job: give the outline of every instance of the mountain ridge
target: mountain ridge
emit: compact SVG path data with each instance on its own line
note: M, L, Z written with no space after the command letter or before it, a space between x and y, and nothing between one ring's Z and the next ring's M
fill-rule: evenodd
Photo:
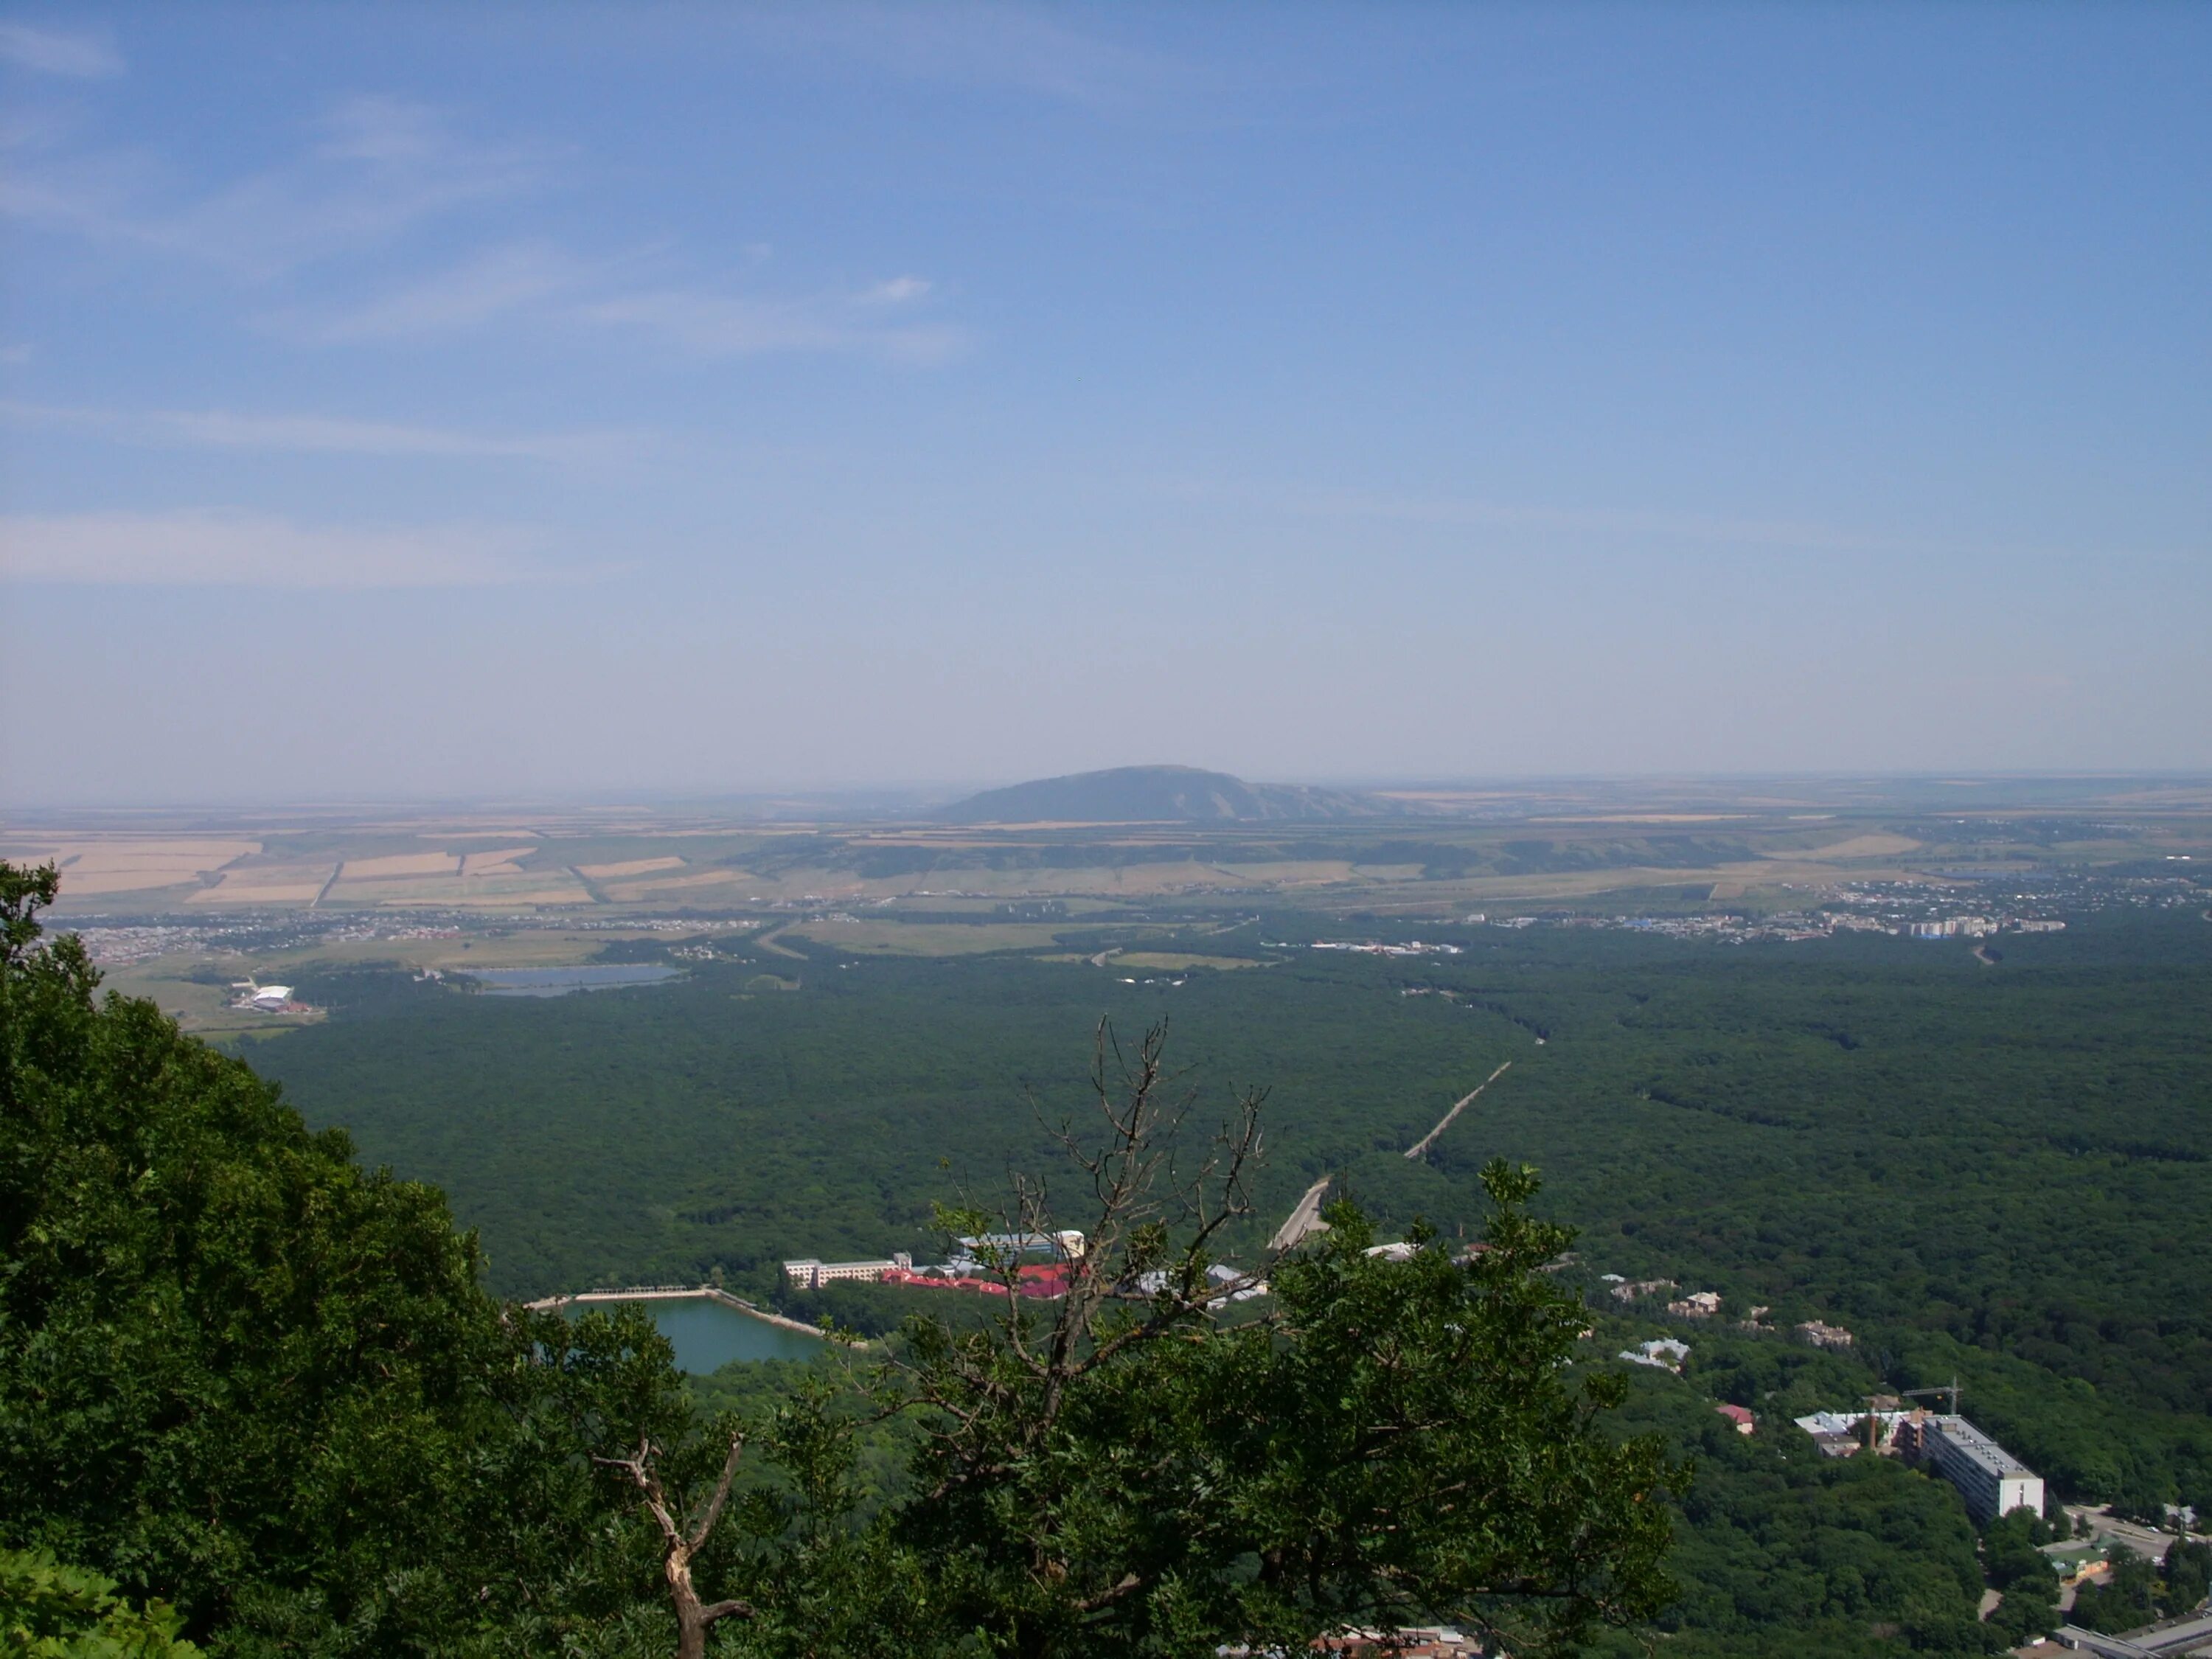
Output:
M1158 822L1216 823L1359 818L1385 816L1394 810L1384 803L1358 793L1295 785L1254 784L1229 774L1183 766L1151 765L1114 768L1041 779L979 793L942 809L936 816L948 823L1135 823Z

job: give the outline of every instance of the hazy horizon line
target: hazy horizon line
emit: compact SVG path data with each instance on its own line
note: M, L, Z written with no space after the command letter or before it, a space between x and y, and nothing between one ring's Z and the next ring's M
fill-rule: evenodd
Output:
M0 829L12 819L51 820L75 814L151 817L194 813L296 815L441 812L473 816L534 811L755 809L779 805L892 808L954 804L971 794L1052 779L1148 768L1143 763L1074 772L915 781L856 781L766 783L739 787L584 789L471 795L434 792L227 795L188 799L97 797L0 801ZM1780 783L1794 785L1898 785L2154 781L2212 783L2212 768L1969 768L1607 771L1431 775L1314 775L1267 777L1223 773L1255 784L1387 794L1425 792L1538 791L1564 787L1661 788ZM1187 768L1219 774L1221 768Z

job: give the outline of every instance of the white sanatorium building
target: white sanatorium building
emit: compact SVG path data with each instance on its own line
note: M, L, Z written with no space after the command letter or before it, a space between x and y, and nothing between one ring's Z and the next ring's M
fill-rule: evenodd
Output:
M900 1251L890 1259L828 1262L814 1258L787 1260L782 1264L785 1275L797 1288L818 1291L826 1284L836 1282L878 1282L893 1270L910 1271L914 1264L910 1254Z
M2023 1464L1961 1416L1934 1415L1924 1422L1921 1451L1927 1461L1960 1490L1972 1516L1984 1523L2021 1506L2040 1516L2045 1505L2044 1482Z

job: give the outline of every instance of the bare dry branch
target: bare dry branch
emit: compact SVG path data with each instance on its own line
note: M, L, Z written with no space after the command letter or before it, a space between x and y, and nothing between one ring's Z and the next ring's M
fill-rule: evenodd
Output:
M708 1504L692 1528L690 1540L690 1547L695 1553L703 1546L719 1519L729 1495L744 1444L744 1436L740 1433L732 1436L726 1457Z
M656 1448L641 1437L636 1454L627 1458L593 1457L594 1463L626 1472L641 1493L641 1500L664 1538L664 1571L678 1626L678 1659L703 1659L707 1634L713 1625L727 1617L755 1618L757 1613L751 1604L734 1597L702 1604L696 1591L691 1575L692 1559L704 1546L726 1504L744 1443L742 1436L735 1436L710 1499L688 1535L672 1512L653 1462Z

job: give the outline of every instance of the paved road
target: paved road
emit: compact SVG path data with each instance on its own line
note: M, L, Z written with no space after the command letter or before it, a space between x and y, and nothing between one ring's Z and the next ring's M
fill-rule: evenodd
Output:
M2077 1505L2067 1505L2067 1512L2079 1520L2087 1520L2099 1538L2110 1537L2153 1560L2162 1561L2174 1534L2110 1516L2100 1509Z
M1271 1253L1279 1253L1292 1247L1307 1234L1321 1225L1318 1216L1321 1198L1333 1177L1326 1175L1310 1186L1290 1215L1271 1240L1269 1247Z
M2159 1626L2147 1626L2118 1635L2096 1634L2069 1624L2062 1626L2057 1635L2060 1645L2118 1659L2182 1659L2182 1656L2204 1652L2206 1644L2212 1644L2212 1614Z

